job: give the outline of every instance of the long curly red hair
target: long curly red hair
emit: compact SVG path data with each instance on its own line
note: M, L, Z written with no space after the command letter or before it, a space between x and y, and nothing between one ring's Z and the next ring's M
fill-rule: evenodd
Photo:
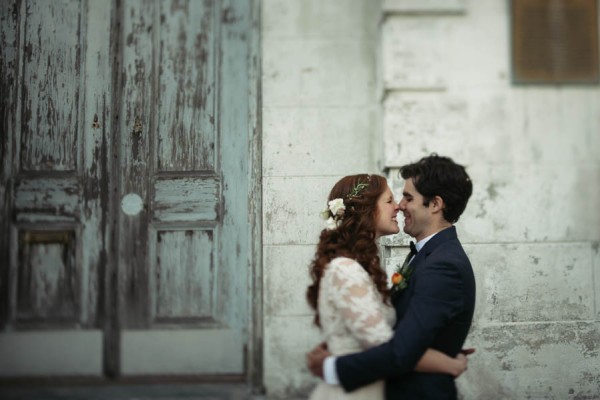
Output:
M318 300L320 283L326 267L334 258L342 256L354 259L361 265L370 276L374 282L378 291L383 295L384 301L388 302L389 292L387 285L387 275L380 265L379 251L376 242L376 231L377 201L387 187L386 179L378 175L359 174L345 177L336 183L329 194L328 201L338 198L342 198L345 206L345 212L340 224L336 229L331 230L325 229L321 232L315 255L310 265L310 275L313 282L307 289L307 299L309 304L315 311L314 325L320 326L320 321L318 309ZM357 196L349 196L359 184L367 184L366 188L362 189Z

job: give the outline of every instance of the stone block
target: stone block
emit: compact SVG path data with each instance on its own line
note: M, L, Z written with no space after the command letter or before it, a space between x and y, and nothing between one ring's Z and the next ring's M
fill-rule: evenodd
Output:
M513 107L520 107L522 112L514 116L523 128L516 133L520 138L520 151L515 154L517 161L532 162L536 164L561 162L579 165L589 165L589 161L594 161L598 165L600 150L600 139L598 133L600 129L600 104L596 93L586 88L574 88L556 92L550 96L547 91L541 90L519 92Z
M386 250L386 255L390 257L405 257L409 250L408 246L411 241L416 241L412 237L402 231L402 216L400 216L398 221L401 228L401 230L398 234L381 237L379 241L379 246ZM398 201L399 197L397 199L395 196L395 200Z
M600 157L600 116L600 106L597 93L583 88L566 88L561 91L549 94L547 90L539 88L528 90L516 90L508 92L501 90L482 91L465 94L470 110L468 133L468 144L473 155L473 161L484 160L489 163L514 163L539 166L560 163L575 166L598 164Z
M321 0L290 1L284 0L264 0L262 4L262 33L264 38L283 38L297 37L312 38L316 37L325 38L336 38L341 39L374 37L378 36L378 26L381 10L377 1L351 0L329 0L325 2Z
M473 193L466 210L458 224L460 236L464 243L508 242L573 241L596 241L600 239L600 210L597 205L600 204L600 192L597 185L600 180L600 167L579 167L569 164L558 164L551 166L539 166L528 164L492 166L466 166L474 184Z
M449 90L461 92L465 90L484 93L494 90L506 91L510 84L511 77L509 53L510 45L509 24L506 17L506 5L502 2L471 2L468 14L459 17L447 18L449 28L445 37L446 49L446 68L444 72Z
M447 55L445 50L447 46L446 39L448 28L447 22L438 18L418 18L390 17L385 20L382 27L382 36L381 41L382 51L383 85L385 90L406 89L443 89L446 85L446 67Z
M454 160L458 162L479 165L483 164L490 165L509 164L514 162L514 156L519 150L521 143L516 134L520 128L513 117L521 112L518 107L513 104L514 99L512 94L503 90L491 90L472 92L465 94L465 100L469 105L469 115L464 132L465 138L464 142L468 149L467 153L470 159Z
M325 176L321 177L309 176L301 176L299 177L264 177L263 182L263 245L291 245L295 244L316 245L321 231L325 226L325 222L319 215L327 206L327 198L332 186L342 177L338 176Z
M310 107L325 106L340 106L344 107L371 106L375 101L375 75L376 47L373 41L361 40L332 40L264 39L263 44L263 106L306 106Z
M274 316L313 316L314 312L307 303L306 296L306 289L312 282L309 273L309 267L316 249L314 245L304 246L264 246L264 275L265 279L264 296L264 309L265 315Z
M297 108L279 107L265 107L263 111L263 176L324 175L336 175L341 176L356 173L375 171L374 152L374 141L377 113L371 108L348 108L344 107L326 108L301 107Z
M465 249L472 263L477 283L477 294L475 320L479 324L525 322L594 320L593 251L591 244L584 242L570 243L481 244L477 245L465 245Z
M264 358L264 382L267 389L267 395L269 399L288 399L296 397L307 398L310 392L318 382L309 372L305 364L305 354L322 341L319 331L312 323L312 317L274 317L265 319Z
M531 167L550 167L562 163L566 168L599 166L600 154L600 106L596 93L582 89L566 89L553 95L541 89L506 91L502 89L491 88L487 90L465 90L457 94L391 92L383 103L384 161L386 168L395 167L416 159L433 151L453 157L458 162L469 165L499 165L504 164Z
M466 129L468 122L468 105L462 98L431 93L422 93L412 94L397 92L387 97L384 104L384 116L383 124L385 148L384 152L385 166L389 168L397 167L417 160L434 152L452 157L457 161L465 159L468 149L466 142ZM397 170L389 173L392 178L397 177ZM401 186L393 188L401 195Z
M391 13L424 14L431 13L435 14L444 13L462 13L466 11L465 0L383 0L382 8L384 13Z
M460 397L465 400L488 399L546 399L553 400L576 399L597 399L600 392L600 356L600 324L596 322L551 322L545 323L507 324L474 327L465 346L477 348L476 353L470 356L469 368L457 381Z

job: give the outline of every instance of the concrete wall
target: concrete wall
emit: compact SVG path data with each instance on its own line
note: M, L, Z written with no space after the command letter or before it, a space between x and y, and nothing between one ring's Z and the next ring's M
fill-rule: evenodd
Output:
M397 178L397 167L435 151L467 165L475 186L473 197L457 229L472 260L479 288L474 326L467 344L478 349L458 383L463 399L585 399L600 398L600 202L600 90L598 86L515 86L511 81L509 1L430 0L383 0L381 4L366 0L306 1L264 0L263 5L264 275L265 384L270 398L287 398L308 392L314 383L304 367L304 352L320 339L317 330L311 327L311 313L304 299L308 266L321 225L318 215L330 186L343 174L387 170L397 196L402 184ZM406 236L400 235L383 242L389 267L405 255Z
M271 398L288 398L308 392L314 384L304 366L304 353L321 340L318 332L312 325L312 314L305 300L305 290L309 283L308 269L323 223L318 213L326 207L326 198L333 184L343 175L365 172L375 172L375 150L377 127L380 122L376 94L378 27L381 9L377 1L351 0L306 0L302 1L264 0L262 4L263 86L263 145L264 341L264 382Z
M478 287L475 322L468 344L479 350L471 359L469 370L457 381L464 399L583 399L600 398L600 255L600 90L598 86L516 86L511 81L509 1L438 1L426 2L384 1L384 21L382 25L382 72L386 96L383 102L384 163L395 181L397 166L435 151L467 165L474 183L474 194L464 216L458 224L459 235L474 265ZM403 258L402 238L397 238L388 252L392 257ZM397 193L402 182L395 182Z

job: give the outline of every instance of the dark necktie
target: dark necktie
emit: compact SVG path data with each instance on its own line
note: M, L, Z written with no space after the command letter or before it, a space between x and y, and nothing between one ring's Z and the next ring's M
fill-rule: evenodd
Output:
M409 243L410 251L406 258L404 262L404 265L408 265L412 258L414 256L418 253L415 243L412 241Z

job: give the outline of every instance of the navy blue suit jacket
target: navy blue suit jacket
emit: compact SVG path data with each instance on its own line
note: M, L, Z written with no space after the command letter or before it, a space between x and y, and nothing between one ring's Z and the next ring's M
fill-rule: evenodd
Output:
M427 348L433 348L452 356L456 356L462 348L471 325L475 302L475 280L471 265L457 237L456 230L454 226L441 231L428 241L411 262L414 267L414 271L407 288L393 299L398 319L392 340L363 352L340 357L336 361L336 368L340 382L347 392L382 379L386 379L386 399L456 399L457 395L453 376L443 374L419 373L413 371L415 366Z

